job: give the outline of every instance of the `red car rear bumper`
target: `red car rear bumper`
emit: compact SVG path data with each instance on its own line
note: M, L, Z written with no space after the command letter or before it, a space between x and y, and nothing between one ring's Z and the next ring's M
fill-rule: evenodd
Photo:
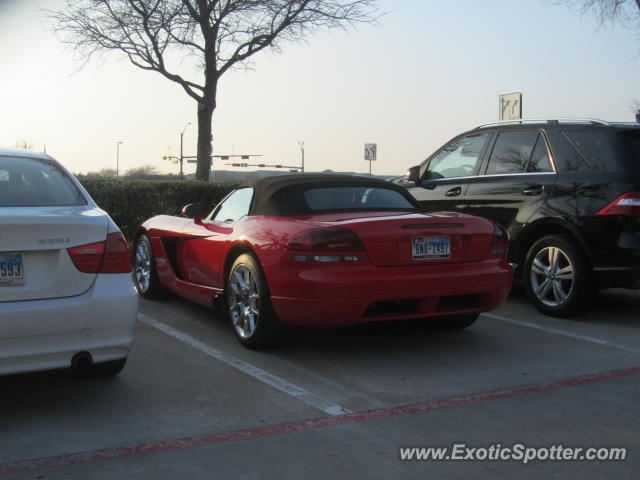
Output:
M486 261L456 264L397 267L377 267L370 265L320 264L289 262L286 269L281 266L265 269L275 311L281 321L286 324L312 326L336 326L365 322L440 316L488 311L497 307L505 300L511 287L513 270L505 260L490 259Z

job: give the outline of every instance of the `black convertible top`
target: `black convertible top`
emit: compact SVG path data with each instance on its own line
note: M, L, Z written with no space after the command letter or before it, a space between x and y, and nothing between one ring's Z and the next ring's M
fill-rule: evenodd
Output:
M311 188L334 187L338 186L351 187L376 187L396 191L409 201L416 209L421 209L415 200L403 187L381 179L353 175L335 174L297 174L276 176L262 178L246 183L242 187L254 187L254 193L250 215L276 215L280 216L295 215L302 215L310 213L310 209L304 199L303 192Z

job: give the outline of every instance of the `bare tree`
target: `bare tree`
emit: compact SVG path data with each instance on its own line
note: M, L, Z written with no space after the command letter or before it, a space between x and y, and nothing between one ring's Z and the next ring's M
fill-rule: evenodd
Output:
M100 170L88 172L89 173L83 175L86 177L93 178L116 178L116 169L112 168L104 168Z
M594 14L599 20L602 25L619 23L628 28L640 28L640 0L559 0L559 3L567 4L573 7L577 7L583 14Z
M144 165L144 166L132 168L126 171L122 176L131 179L147 179L156 176L161 175L157 168L153 165Z
M638 99L633 99L631 107L632 112L634 115L636 123L640 123L640 100Z
M187 94L197 102L198 127L197 162L196 179L208 181L211 165L211 133L219 79L231 68L244 65L251 56L267 48L278 49L283 40L303 40L306 35L318 29L342 27L375 20L377 0L67 0L64 9L57 11L49 11L55 30L62 41L73 46L87 63L95 53L117 51L125 55L135 67L156 72L181 86ZM203 74L197 79L191 78L186 72L194 59Z

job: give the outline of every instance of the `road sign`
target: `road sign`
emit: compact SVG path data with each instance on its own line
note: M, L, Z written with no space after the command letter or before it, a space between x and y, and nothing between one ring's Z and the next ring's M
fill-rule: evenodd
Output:
M511 92L513 93L501 94L499 97L499 120L514 120L522 118L522 92Z
M364 159L367 161L374 161L376 160L377 150L377 144L373 143L368 143L364 145Z

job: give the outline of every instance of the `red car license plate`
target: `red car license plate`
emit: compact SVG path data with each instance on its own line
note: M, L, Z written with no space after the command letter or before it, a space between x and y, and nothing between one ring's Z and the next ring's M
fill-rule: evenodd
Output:
M449 236L436 236L414 237L412 239L412 258L415 260L434 259L443 258L450 258L451 253L450 240Z

